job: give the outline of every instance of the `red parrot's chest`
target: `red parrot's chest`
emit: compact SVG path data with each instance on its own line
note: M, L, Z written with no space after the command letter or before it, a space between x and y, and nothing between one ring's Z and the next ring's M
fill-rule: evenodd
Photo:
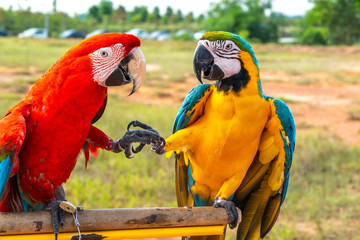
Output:
M30 196L30 201L50 202L54 197L54 190L68 179L75 165L77 157L86 139L93 118L101 107L105 97L105 88L97 88L86 91L71 91L58 92L52 98L48 97L42 104L35 103L33 107L29 118L27 122L27 132L24 144L19 155L20 167L18 174L23 195Z

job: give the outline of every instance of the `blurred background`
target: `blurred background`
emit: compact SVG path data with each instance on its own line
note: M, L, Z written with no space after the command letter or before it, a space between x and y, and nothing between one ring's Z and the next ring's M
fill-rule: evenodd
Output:
M255 0L171 1L160 0L146 1L95 0L81 1L59 0L0 0L0 116L25 96L35 81L71 47L86 37L103 32L127 32L139 36L142 41L142 49L147 61L147 75L143 86L134 94L128 97L132 86L109 88L110 93L107 109L96 125L114 139L122 137L129 122L137 119L153 126L165 137L171 134L173 121L184 97L198 82L192 70L192 59L197 40L207 30L224 30L239 34L251 44L258 59L264 93L281 99L287 103L293 112L297 129L297 140L288 193L277 222L266 239L359 239L360 233L360 97L360 2L356 0ZM84 159L81 153L76 167L65 187L68 199L75 204L90 208L147 207L176 206L174 182L174 159L157 156L147 147L133 159L126 159L122 153L116 154L101 151L97 158L91 158L87 170L84 169ZM235 239L235 233L230 230L227 239Z

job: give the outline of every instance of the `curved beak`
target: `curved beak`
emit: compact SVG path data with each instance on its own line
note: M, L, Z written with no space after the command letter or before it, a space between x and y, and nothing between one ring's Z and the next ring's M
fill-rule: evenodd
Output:
M133 81L133 87L132 91L129 95L133 94L142 84L145 78L146 68L145 58L140 48L136 47L124 58L121 60L119 65L114 71L108 78L105 82L105 86L119 86L127 84Z
M198 80L202 83L202 78L204 78L210 80L219 80L223 79L224 75L224 73L219 67L219 66L214 63L214 57L210 51L204 46L201 44L199 44L195 51L193 61L193 65L194 71Z

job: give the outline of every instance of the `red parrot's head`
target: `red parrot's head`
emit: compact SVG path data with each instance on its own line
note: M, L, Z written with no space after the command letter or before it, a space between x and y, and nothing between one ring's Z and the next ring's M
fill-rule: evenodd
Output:
M104 33L89 38L82 41L69 50L63 57L63 59L77 59L74 68L83 70L83 65L90 65L90 71L94 81L103 87L114 86L118 86L133 82L133 89L131 93L135 92L140 87L144 80L146 69L145 58L140 48L140 40L136 37L132 35L121 33ZM83 64L83 59L88 63L90 60L90 64Z

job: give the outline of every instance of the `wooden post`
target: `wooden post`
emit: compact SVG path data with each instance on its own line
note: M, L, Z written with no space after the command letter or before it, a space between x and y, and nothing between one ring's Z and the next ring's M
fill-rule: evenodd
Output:
M203 226L226 225L229 220L225 208L203 207L196 207L194 208L163 208L105 209L96 209L79 211L78 216L81 232L120 230L159 228L188 227ZM53 232L51 221L51 215L49 211L41 211L37 212L27 212L5 213L0 213L0 236L9 235L28 234L51 233ZM77 232L72 215L66 213L64 228L60 228L60 232Z

